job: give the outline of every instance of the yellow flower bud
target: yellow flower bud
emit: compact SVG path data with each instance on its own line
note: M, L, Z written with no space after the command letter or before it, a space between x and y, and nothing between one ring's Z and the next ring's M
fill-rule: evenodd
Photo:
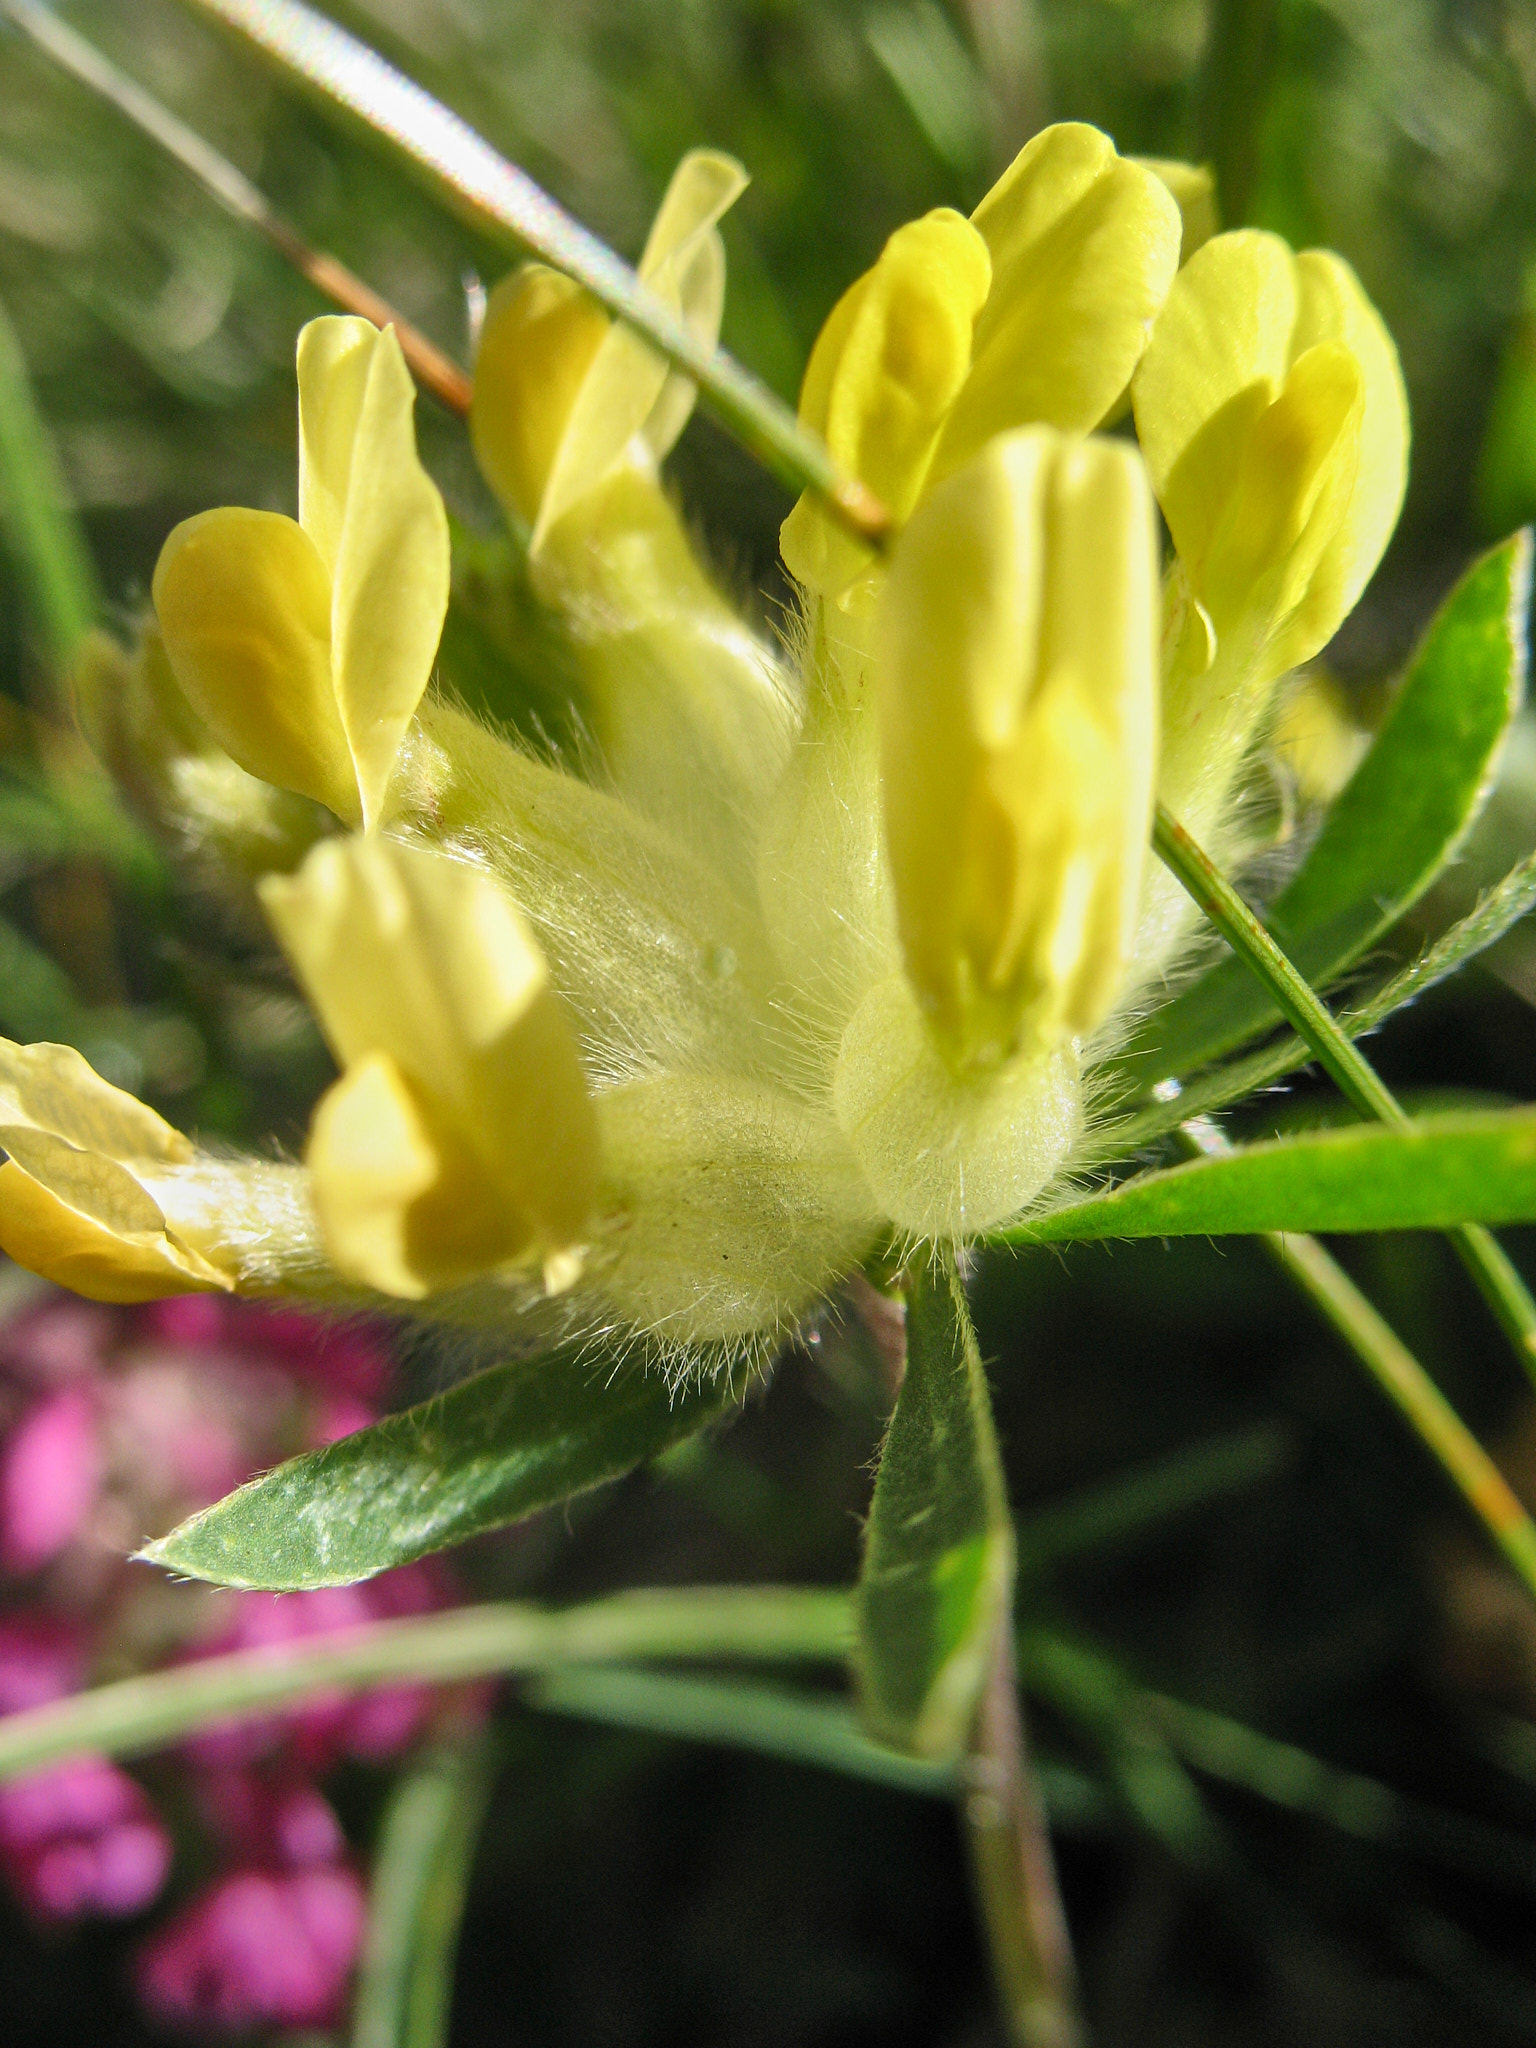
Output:
M233 1281L178 1236L151 1190L158 1179L193 1160L189 1141L136 1099L99 1078L77 1051L48 1043L22 1047L0 1039L0 1145L11 1156L0 1170L0 1247L20 1265L90 1298L113 1302L138 1302L184 1292L229 1289Z
M970 223L951 209L938 209L894 232L874 267L843 294L823 327L807 367L799 405L801 419L822 435L841 469L864 480L898 519L910 513L927 474L947 416L971 368L972 328L991 284L991 265L984 239ZM870 550L844 533L808 495L802 497L780 531L784 563L802 584L830 595L844 587L870 559Z
M1037 1053L1090 1030L1108 1010L1129 958L1147 854L1156 757L1158 612L1154 511L1141 461L1129 445L1032 429L1001 438L962 471L931 490L897 544L874 619L873 640L887 839L905 966L944 1053L958 1070L992 1067L1020 1052Z
M838 465L867 483L899 519L908 516L926 483L958 469L995 435L1035 422L1079 433L1099 424L1123 396L1176 268L1182 229L1178 205L1161 177L1117 153L1107 136L1083 124L1059 124L1034 137L982 201L969 222L943 208L895 232L875 266L833 308L814 349L801 393L800 417L823 434ZM784 560L798 581L828 597L841 592L872 557L804 496L780 531Z
M1295 255L1275 234L1245 229L1217 236L1198 251L1176 279L1133 383L1138 432L1190 593L1215 631L1206 659L1226 644L1249 681L1270 679L1319 652L1355 604L1381 556L1398 514L1406 481L1408 430L1406 399L1394 345L1347 264L1327 251Z
M628 327L611 320L580 288L541 266L529 265L501 282L489 301L476 366L471 436L482 471L504 504L533 526L535 553L562 517L594 491L632 452L652 466L667 454L691 415L696 388ZM748 182L740 164L716 152L696 150L683 157L663 199L637 269L642 282L675 309L704 347L715 346L724 302L725 258L717 223Z
M316 1210L330 1255L342 1273L398 1297L412 1299L534 1253L564 1275L585 1228L596 1191L597 1127L573 1039L537 945L510 899L489 877L444 855L390 841L358 838L319 845L293 879L268 878L262 899L344 1072L316 1112L307 1158Z
M227 507L188 519L168 536L155 572L153 596L168 659L180 687L219 745L243 768L269 782L317 799L351 824L377 825L400 745L429 679L449 596L449 539L443 502L416 455L412 422L414 389L394 334L351 316L309 322L299 338L300 463L298 519Z
M948 475L999 433L1036 422L1083 433L1099 424L1122 398L1177 269L1183 228L1179 208L1163 179L1133 160L1119 158L1109 137L1085 124L1065 123L1046 128L1029 142L981 202L972 218L991 252L992 286L973 335L974 366L949 421L934 472Z

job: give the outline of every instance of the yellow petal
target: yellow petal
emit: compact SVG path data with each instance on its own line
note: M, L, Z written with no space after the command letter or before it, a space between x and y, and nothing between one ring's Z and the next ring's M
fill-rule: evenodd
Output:
M571 406L540 503L532 544L536 552L553 526L612 472L638 434L651 457L663 455L684 426L694 400L694 387L623 322L615 322L602 337ZM639 277L684 319L699 341L712 348L717 337L724 296L724 250L715 225L746 185L745 173L733 159L711 151L692 151L682 160L671 180L639 266Z
M1138 433L1193 592L1210 610L1218 636L1236 641L1244 665L1261 680L1310 657L1332 636L1376 567L1400 508L1406 476L1408 433L1406 401L1394 348L1348 266L1322 251L1297 256L1275 235L1245 229L1213 238L1186 265L1171 291L1133 385Z
M935 475L950 474L997 434L1034 421L1081 433L1099 424L1122 396L1138 363L1178 265L1182 225L1178 206L1164 182L1148 169L1118 156L1107 136L1084 124L1059 124L1034 137L972 215L991 252L992 287L975 329L973 369L952 413L936 460Z
M575 400L610 323L602 308L571 280L541 265L528 264L500 282L489 298L476 361L470 432L476 458L487 481L503 505L533 525Z
M538 946L507 894L487 876L442 854L383 840L332 840L316 848L293 879L268 878L261 891L266 909L341 1063L348 1068L375 1052L385 1052L414 1084L426 1088L462 1145L478 1155L503 1195L534 1222L543 1244L556 1248L579 1240L595 1194L597 1163L596 1127L576 1048Z
M1299 351L1329 340L1347 345L1359 366L1363 386L1357 478L1346 522L1313 587L1305 637L1319 648L1357 602L1383 554L1399 516L1406 487L1410 431L1406 392L1396 347L1350 266L1330 251L1306 251L1296 258L1300 300L1293 346Z
M1136 374L1133 390L1138 437L1160 500L1170 475L1194 438L1238 401L1254 407L1272 400L1290 367L1299 296L1293 254L1279 235L1247 229L1220 234L1198 251L1175 280Z
M295 522L275 513L223 507L177 525L161 551L153 582L153 598L166 652L178 685L221 747L244 769L269 783L312 797L353 823L361 816L356 775L336 704L331 667L331 582L314 544Z
M385 1053L373 1053L354 1066L325 1095L316 1110L306 1158L317 1217L332 1261L344 1275L401 1299L416 1299L502 1265L524 1249L533 1234L530 1219L509 1208L503 1191L418 1085L406 1077Z
M952 209L938 209L893 233L874 268L845 293L825 323L807 367L800 403L800 418L822 434L842 470L863 480L899 519L910 513L925 480L944 424L970 370L973 326L987 295L991 269L985 243L975 229ZM780 529L784 561L798 581L829 596L841 588L870 560L870 551L843 533L806 494Z
M136 1098L102 1079L73 1047L46 1043L22 1045L0 1038L0 1125L51 1134L84 1151L96 1151L116 1159L181 1164L191 1161L194 1149L186 1137Z
M1195 165L1182 160L1147 157L1137 157L1129 160L1152 172L1169 190L1180 210L1182 231L1179 259L1183 264L1219 230L1219 216L1214 173L1209 165Z
M227 1290L232 1283L161 1231L124 1237L73 1208L10 1161L0 1167L0 1248L20 1266L90 1299L115 1303L144 1302L186 1292Z
M442 499L417 457L413 424L414 386L392 329L379 330L359 319L330 318L310 323L300 336L298 355L301 428L301 520L331 572L331 668L336 706L350 755L359 799L351 811L370 827L378 822L399 748L429 680L447 608L450 571L448 527Z
M1025 430L996 442L973 463L929 492L896 546L873 626L887 833L906 968L947 1056L959 1067L985 1067L1091 1029L1111 1003L1130 952L1148 844L1155 761L1160 610L1152 502L1137 453L1118 441L1071 442L1045 430Z

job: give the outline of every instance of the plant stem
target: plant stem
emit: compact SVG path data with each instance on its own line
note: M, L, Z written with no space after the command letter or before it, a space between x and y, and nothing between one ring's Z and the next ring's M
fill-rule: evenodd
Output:
M1235 889L1184 828L1159 803L1154 823L1154 846L1159 855L1237 954L1265 985L1273 999L1348 1100L1365 1115L1400 1129L1411 1128L1411 1119L1356 1046ZM1536 1302L1492 1234L1480 1225L1461 1225L1445 1234L1506 1334L1528 1375L1536 1383Z
M38 0L0 0L0 7L55 63L104 99L167 152L219 203L258 234L331 302L382 327L393 325L404 356L418 382L449 410L462 417L468 414L473 386L466 372L334 256L313 248L236 167Z
M686 372L725 426L790 488L815 492L849 531L878 549L890 538L890 513L861 481L843 476L819 437L803 427L789 407L723 351L702 344L672 307L642 284L633 270L464 122L371 49L298 0L182 0L192 11L233 31L299 83L358 121L410 160L461 214L502 243L536 255L583 286L598 302L645 337L667 360Z
M218 1722L288 1706L321 1689L353 1690L403 1681L441 1683L503 1673L540 1673L571 1664L661 1658L840 1663L851 1645L851 1602L842 1590L754 1587L626 1592L562 1611L498 1602L210 1658L119 1682L0 1719L0 1780L85 1752L128 1754L160 1746Z
M94 570L47 427L37 409L22 349L4 309L0 306L0 527L4 527L55 681L68 676L81 642L101 610Z
M982 1694L967 1759L961 1813L976 1891L987 1934L997 1994L1012 2048L1077 2048L1085 2040L1076 2005L1076 1973L1041 1792L1029 1756L1018 1686L1011 1620L997 1630L992 1668Z
M1318 1240L1307 1234L1264 1233L1261 1240L1279 1265L1300 1285L1402 1414L1460 1492L1529 1591L1536 1598L1536 1525L1488 1453L1471 1433L1424 1368ZM1222 1155L1233 1149L1214 1124L1186 1124L1181 1135L1188 1151Z

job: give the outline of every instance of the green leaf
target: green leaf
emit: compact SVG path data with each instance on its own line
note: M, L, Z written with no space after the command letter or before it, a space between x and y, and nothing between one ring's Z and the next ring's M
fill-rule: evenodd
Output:
M1447 598L1421 643L1381 733L1333 808L1306 860L1268 911L1264 922L1294 965L1315 987L1325 986L1381 936L1423 894L1449 859L1482 806L1503 742L1524 695L1532 536L1526 529L1479 559ZM1139 1082L1191 1073L1277 1020L1274 1005L1240 960L1228 958L1148 1019L1122 1065Z
M519 1690L524 1703L538 1710L755 1753L829 1770L907 1791L953 1795L959 1785L952 1760L924 1760L902 1755L866 1736L842 1699L728 1678L652 1671L627 1665L598 1667L566 1667L532 1679Z
M914 1266L908 1288L906 1372L881 1455L856 1599L857 1637L855 1664L865 1722L879 1738L923 1756L954 1756L965 1743L990 1663L996 1631L1010 1608L1015 1566L1014 1542L985 1376L953 1254L940 1254L931 1267Z
M493 1777L488 1743L481 1737L440 1744L405 1773L391 1795L375 1852L369 1894L367 1930L353 2010L352 2048L444 2048L451 2001L453 1970L469 1875Z
M1409 1229L1447 1229L1466 1222L1502 1223L1536 1221L1536 1107L1512 1111L1458 1113L1423 1119L1406 1129L1372 1124L1322 1130L1257 1144L1137 1177L1115 1188L1029 1220L1003 1234L1002 1241L1018 1245L1119 1238L1266 1233L1352 1232Z
M629 1470L716 1419L731 1402L725 1375L706 1387L672 1391L659 1373L633 1367L608 1380L600 1362L565 1353L484 1371L441 1396L288 1462L243 1486L144 1549L140 1556L185 1576L236 1587L293 1590L350 1584L517 1520Z
M20 345L5 312L0 308L0 519L55 674L66 675L81 641L98 614L99 604L92 562L70 500L51 438L35 403Z

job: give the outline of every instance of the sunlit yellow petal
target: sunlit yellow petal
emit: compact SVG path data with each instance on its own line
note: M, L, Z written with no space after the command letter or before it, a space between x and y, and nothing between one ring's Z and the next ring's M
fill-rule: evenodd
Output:
M331 659L336 706L351 755L364 825L378 822L399 748L429 680L447 608L450 574L449 537L444 503L417 457L413 421L415 389L393 332L375 330L351 439L346 491L332 578ZM340 384L349 403L358 372L349 352Z
M1209 165L1197 165L1178 159L1138 157L1129 160L1150 171L1166 185L1180 209L1182 232L1179 260L1184 263L1219 230L1219 214L1214 173Z
M387 841L324 842L293 879L268 878L262 899L340 1061L348 1068L374 1052L386 1052L409 1079L429 1092L463 1146L477 1154L503 1195L531 1219L545 1245L556 1247L579 1239L596 1190L597 1130L574 1042L535 940L506 893L484 873L436 853Z
M81 1150L95 1150L119 1159L181 1164L191 1160L194 1150L186 1137L136 1098L102 1079L76 1049L46 1042L22 1045L0 1038L0 1125L27 1127L59 1137Z
M535 522L552 466L576 398L610 322L601 307L568 278L539 264L528 264L500 282L489 298L476 361L470 433L478 464L498 499L531 526Z
M1330 340L1347 346L1361 370L1363 408L1359 433L1358 473L1347 520L1315 586L1308 635L1318 646L1354 607L1384 551L1400 512L1406 487L1410 431L1406 393L1396 347L1350 266L1332 252L1313 250L1296 258L1300 299L1294 345L1297 351Z
M227 1290L232 1283L192 1252L176 1243L161 1226L125 1235L78 1210L11 1161L0 1167L0 1249L22 1267L88 1298L115 1303L143 1302L185 1292Z
M899 519L909 514L928 473L944 424L970 370L973 326L986 298L992 271L985 243L972 225L950 209L938 209L893 233L873 270L844 294L822 330L808 366L800 403L800 418L821 433L840 468L865 482ZM869 550L845 535L807 494L780 529L785 564L803 585L832 595L869 560Z
M348 1070L317 1106L306 1156L315 1208L328 1251L338 1269L352 1279L402 1299L415 1299L503 1264L525 1248L533 1233L529 1219L513 1211L481 1160L462 1140L419 1085L405 1076L385 1053L373 1053Z
M618 321L604 334L569 412L540 503L533 543L536 552L561 518L593 490L619 462L635 436L641 435L651 455L663 455L685 423L694 398L692 383L670 372L667 363L633 329ZM638 269L643 281L686 320L699 340L713 347L724 302L724 254L715 225L748 182L739 163L714 151L693 151L684 158L673 175Z
M350 822L361 816L356 777L331 682L331 581L312 541L292 519L263 511L225 508L198 515L175 528L161 551L153 582L153 598L168 658L180 688L224 751L253 776L316 799Z
M991 252L992 287L975 329L973 369L952 413L935 463L936 476L963 465L991 437L1026 423L1043 422L1074 433L1095 427L1122 398L1177 268L1183 228L1178 206L1165 183L1149 170L1117 155L1107 136L1084 124L1059 124L1034 137L972 215Z
M315 545L329 573L334 576L341 549L357 435L380 331L368 320L354 316L326 316L308 322L299 334L296 353L299 400L299 521Z

